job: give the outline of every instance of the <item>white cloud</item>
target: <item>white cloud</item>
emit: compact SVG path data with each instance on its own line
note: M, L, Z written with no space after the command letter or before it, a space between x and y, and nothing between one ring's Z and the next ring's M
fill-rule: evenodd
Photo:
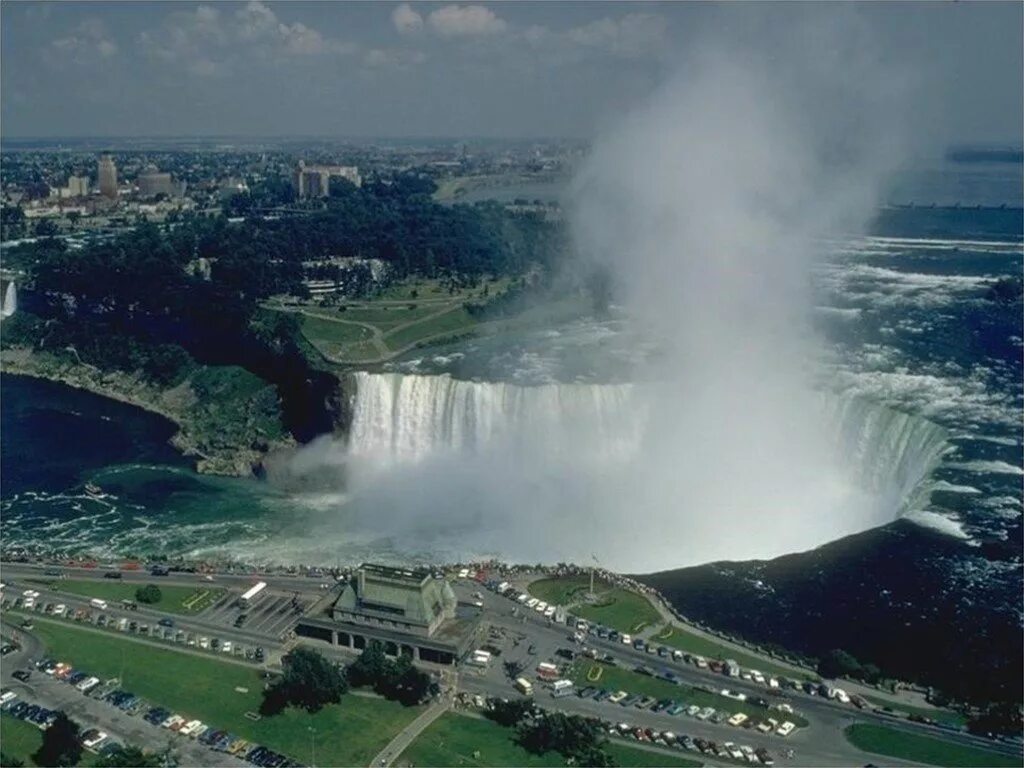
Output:
M437 34L448 37L492 35L503 32L507 27L507 22L499 17L488 8L478 5L461 6L457 5L448 5L433 11L428 15L428 20L431 27Z
M661 54L666 48L665 22L661 17L652 14L640 13L631 13L617 19L603 18L569 30L566 37L576 45L602 50L617 56L628 58L639 58Z
M422 63L426 60L426 55L419 51L374 48L366 52L363 58L363 64L369 69L402 69Z
M400 34L406 34L418 32L422 29L424 24L423 17L407 3L402 3L392 11L391 18L393 25Z
M276 14L267 6L258 0L251 0L245 6L237 11L235 15L238 25L239 34L244 39L256 39L272 33L278 24Z
M70 34L52 41L49 46L50 52L56 56L58 63L70 61L80 63L97 56L102 59L108 59L116 55L118 49L117 45L108 32L104 23L98 19L90 18L84 20L73 29Z

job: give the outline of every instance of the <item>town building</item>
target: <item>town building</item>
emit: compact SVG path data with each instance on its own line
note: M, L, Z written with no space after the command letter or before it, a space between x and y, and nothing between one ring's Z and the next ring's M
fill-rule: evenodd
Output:
M162 194L168 197L174 196L176 189L171 174L166 172L160 172L154 165L148 165L139 174L136 181L140 197L145 198L155 197Z
M375 564L363 564L345 586L337 599L318 614L304 616L295 628L298 635L357 650L374 641L382 643L386 653L393 656L408 655L415 660L451 665L472 646L480 627L479 610L472 606L460 607L450 584L423 569L398 568Z
M82 176L69 176L67 187L61 191L61 197L74 198L88 196L90 189L90 183L88 177Z
M353 166L325 165L306 165L304 161L300 161L293 174L293 183L297 196L301 199L316 197L327 197L330 193L330 181L331 177L344 179L358 187L361 186L362 180L357 167Z
M109 155L102 155L98 162L98 186L102 195L109 198L113 199L117 198L118 193L117 170L113 158Z

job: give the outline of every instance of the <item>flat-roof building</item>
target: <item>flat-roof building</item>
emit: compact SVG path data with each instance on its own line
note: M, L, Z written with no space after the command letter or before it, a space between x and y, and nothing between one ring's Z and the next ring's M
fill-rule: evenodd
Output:
M327 197L330 193L330 181L331 177L342 178L359 187L362 180L357 167L353 166L327 165L306 165L304 161L300 161L293 174L293 184L298 198Z

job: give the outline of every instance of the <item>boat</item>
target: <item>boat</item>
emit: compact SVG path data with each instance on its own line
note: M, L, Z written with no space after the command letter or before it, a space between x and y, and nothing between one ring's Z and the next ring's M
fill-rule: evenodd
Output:
M85 484L84 488L87 495L91 497L96 498L103 496L103 491L101 487L95 484L90 482Z

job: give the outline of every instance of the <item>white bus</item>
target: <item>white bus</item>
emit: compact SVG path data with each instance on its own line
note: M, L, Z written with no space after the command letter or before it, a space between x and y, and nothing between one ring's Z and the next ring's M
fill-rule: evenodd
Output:
M239 604L244 608L248 608L261 593L266 589L267 583L260 581L243 594L239 599Z

